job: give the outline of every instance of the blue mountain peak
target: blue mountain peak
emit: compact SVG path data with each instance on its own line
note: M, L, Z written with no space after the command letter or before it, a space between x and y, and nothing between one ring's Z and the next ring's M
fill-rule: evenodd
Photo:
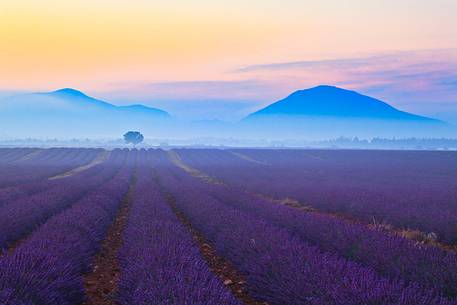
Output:
M64 88L51 92L50 93L50 94L57 95L63 95L75 97L80 97L89 98L87 95L80 91L70 88Z
M360 118L383 119L408 120L415 120L434 121L433 119L427 118L401 111L380 100L357 93L357 92L327 85L321 85L312 88L296 91L285 98L262 109L250 115L249 118L264 116L278 115L299 116L327 116L343 118Z

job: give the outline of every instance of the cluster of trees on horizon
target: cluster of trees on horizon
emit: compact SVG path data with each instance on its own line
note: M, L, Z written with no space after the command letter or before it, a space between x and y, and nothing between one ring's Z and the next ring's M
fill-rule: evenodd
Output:
M409 148L414 149L457 149L457 138L418 138L414 137L408 138L381 138L377 137L370 139L361 139L357 137L340 137L335 139L319 141L314 143L319 144L342 147L378 148L388 148L399 149L403 148L405 149Z

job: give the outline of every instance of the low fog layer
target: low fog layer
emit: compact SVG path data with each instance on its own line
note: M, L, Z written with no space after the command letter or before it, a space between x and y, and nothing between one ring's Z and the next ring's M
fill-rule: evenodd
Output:
M260 139L274 141L289 140L322 140L340 137L382 138L406 138L411 137L428 138L453 137L457 135L455 127L445 122L401 111L392 107L385 102L350 91L330 86L320 86L314 88L298 91L281 100L255 112L238 122L208 121L180 121L165 111L141 105L123 106L115 106L107 102L95 99L73 89L63 89L48 93L39 93L14 96L0 101L1 129L0 137L10 139L14 138L101 139L116 139L129 130L140 130L147 138L200 139L209 138L251 140Z

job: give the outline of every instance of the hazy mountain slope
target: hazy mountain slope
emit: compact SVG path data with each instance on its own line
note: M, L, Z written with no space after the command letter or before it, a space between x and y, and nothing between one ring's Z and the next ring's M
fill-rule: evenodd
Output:
M159 130L171 117L168 113L162 110L141 105L121 106L116 106L107 102L90 97L79 91L67 88L47 93L37 93L18 95L0 101L0 126L3 131L2 134L25 137L80 137L111 136L116 135L130 129L136 129L147 130L152 129Z
M278 116L282 115L289 116L327 116L341 118L363 118L387 120L410 120L431 122L436 120L412 114L398 110L384 102L352 91L330 86L320 86L309 89L296 91L284 99L274 103L248 116L249 119L265 116Z
M216 121L180 121L171 117L166 111L141 105L117 106L88 96L74 89L63 89L52 92L20 95L0 100L0 137L26 138L30 137L47 138L98 138L102 137L119 138L128 130L138 130L144 133L147 138L201 139L201 143L213 143L215 138L226 139L274 140L301 139L313 140L335 138L340 136L370 138L375 137L396 138L409 137L457 137L457 133L455 127L444 122L400 111L381 101L355 92L328 86L320 86L312 89L298 91L283 99L250 115L239 123L231 123Z
M96 110L101 111L116 111L120 112L125 111L138 113L142 113L159 116L169 117L168 113L162 110L142 105L120 106L116 106L107 102L90 97L79 91L70 88L66 88L46 93L36 93L13 96L0 101L0 110L8 110L15 111L19 110L30 111L47 109L48 110L63 111L74 112L80 110L84 111L85 113Z
M247 116L240 124L245 130L245 135L275 139L301 138L308 139L334 138L339 136L372 138L373 137L453 137L457 136L455 127L438 120L401 111L380 100L360 94L356 92L330 86L319 86L309 89L297 91L285 98Z

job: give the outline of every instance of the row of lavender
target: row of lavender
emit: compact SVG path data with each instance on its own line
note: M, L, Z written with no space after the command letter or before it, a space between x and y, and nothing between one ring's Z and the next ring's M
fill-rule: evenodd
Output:
M311 245L295 233L272 220L228 205L210 195L207 184L203 184L170 164L163 154L157 158L156 167L164 188L175 196L177 206L198 230L204 234L215 247L219 255L223 256L232 262L246 277L249 291L253 296L270 304L434 304L452 304L456 303L439 296L440 292L421 288L420 284L382 276L372 268L353 262L331 252L326 252L319 248Z
M32 231L38 226L54 215L64 210L83 197L90 191L101 185L113 177L119 169L128 154L126 151L116 150L111 155L110 160L73 176L64 179L49 181L43 184L38 184L42 189L37 192L27 196L22 196L14 200L0 206L0 233L0 250L5 248Z
M285 228L309 242L318 246L323 250L333 252L348 259L361 263L374 269L381 274L394 278L400 278L409 282L416 282L425 287L430 288L452 297L457 295L457 257L453 252L445 251L438 248L422 245L418 245L407 239L380 231L368 229L363 225L352 223L330 216L315 214L304 213L243 192L236 188L227 188L220 186L208 186L208 191L222 201L236 208L253 213L271 221L275 224Z
M47 304L57 304L62 305L81 304L85 298L83 283L83 273L89 271L92 258L99 248L101 243L105 236L109 226L116 214L124 197L127 193L133 171L136 153L129 153L127 162L114 177L73 204L72 207L54 216L41 226L11 254L0 256L0 304L28 305ZM119 166L125 163L119 159L115 162Z
M141 150L138 162L137 180L126 230L123 235L124 243L119 255L121 266L121 276L119 285L118 302L122 304L189 305L230 305L240 304L223 285L221 281L212 274L200 254L199 249L186 229L179 221L170 208L152 176L153 170L148 162L151 154Z
M0 151L0 164L14 162L23 158L28 155L38 151L40 149L32 148L1 148Z
M69 170L88 163L94 159L103 150L97 149L70 149L57 148L53 149L41 150L37 154L26 159L8 163L0 164L0 187L12 186L35 181L39 179L47 178L65 172Z
M349 260L354 261L371 268L384 276L401 279L408 283L416 283L426 289L430 289L449 297L457 297L457 255L452 251L448 251L432 246L420 244L400 236L376 229L370 229L364 225L350 222L332 216L305 212L269 201L246 193L236 188L217 185L207 185L204 189L214 197L220 200L225 204L242 211L262 218L279 227L283 228L307 242L317 246L322 250L334 253Z
M401 229L417 229L427 233L435 232L440 240L449 243L457 242L457 156L456 152L364 151L298 150L245 150L177 150L184 162L230 184L279 199L293 198L324 211L344 214L366 222L387 223Z
M0 206L5 205L16 199L46 190L57 184L49 181L48 178L57 174L63 173L69 170L86 164L92 161L93 159L100 151L93 149L86 149L78 151L74 150L69 153L47 150L40 151L39 158L46 157L46 163L40 163L37 156L29 160L23 161L8 170L1 166L0 167L4 176L9 177L2 182L9 181L10 186L0 188ZM55 156L59 156L60 161L55 158L49 158L49 156ZM41 164L38 166L30 166L30 164ZM22 175L17 174L21 169ZM21 177L23 179L13 179Z

